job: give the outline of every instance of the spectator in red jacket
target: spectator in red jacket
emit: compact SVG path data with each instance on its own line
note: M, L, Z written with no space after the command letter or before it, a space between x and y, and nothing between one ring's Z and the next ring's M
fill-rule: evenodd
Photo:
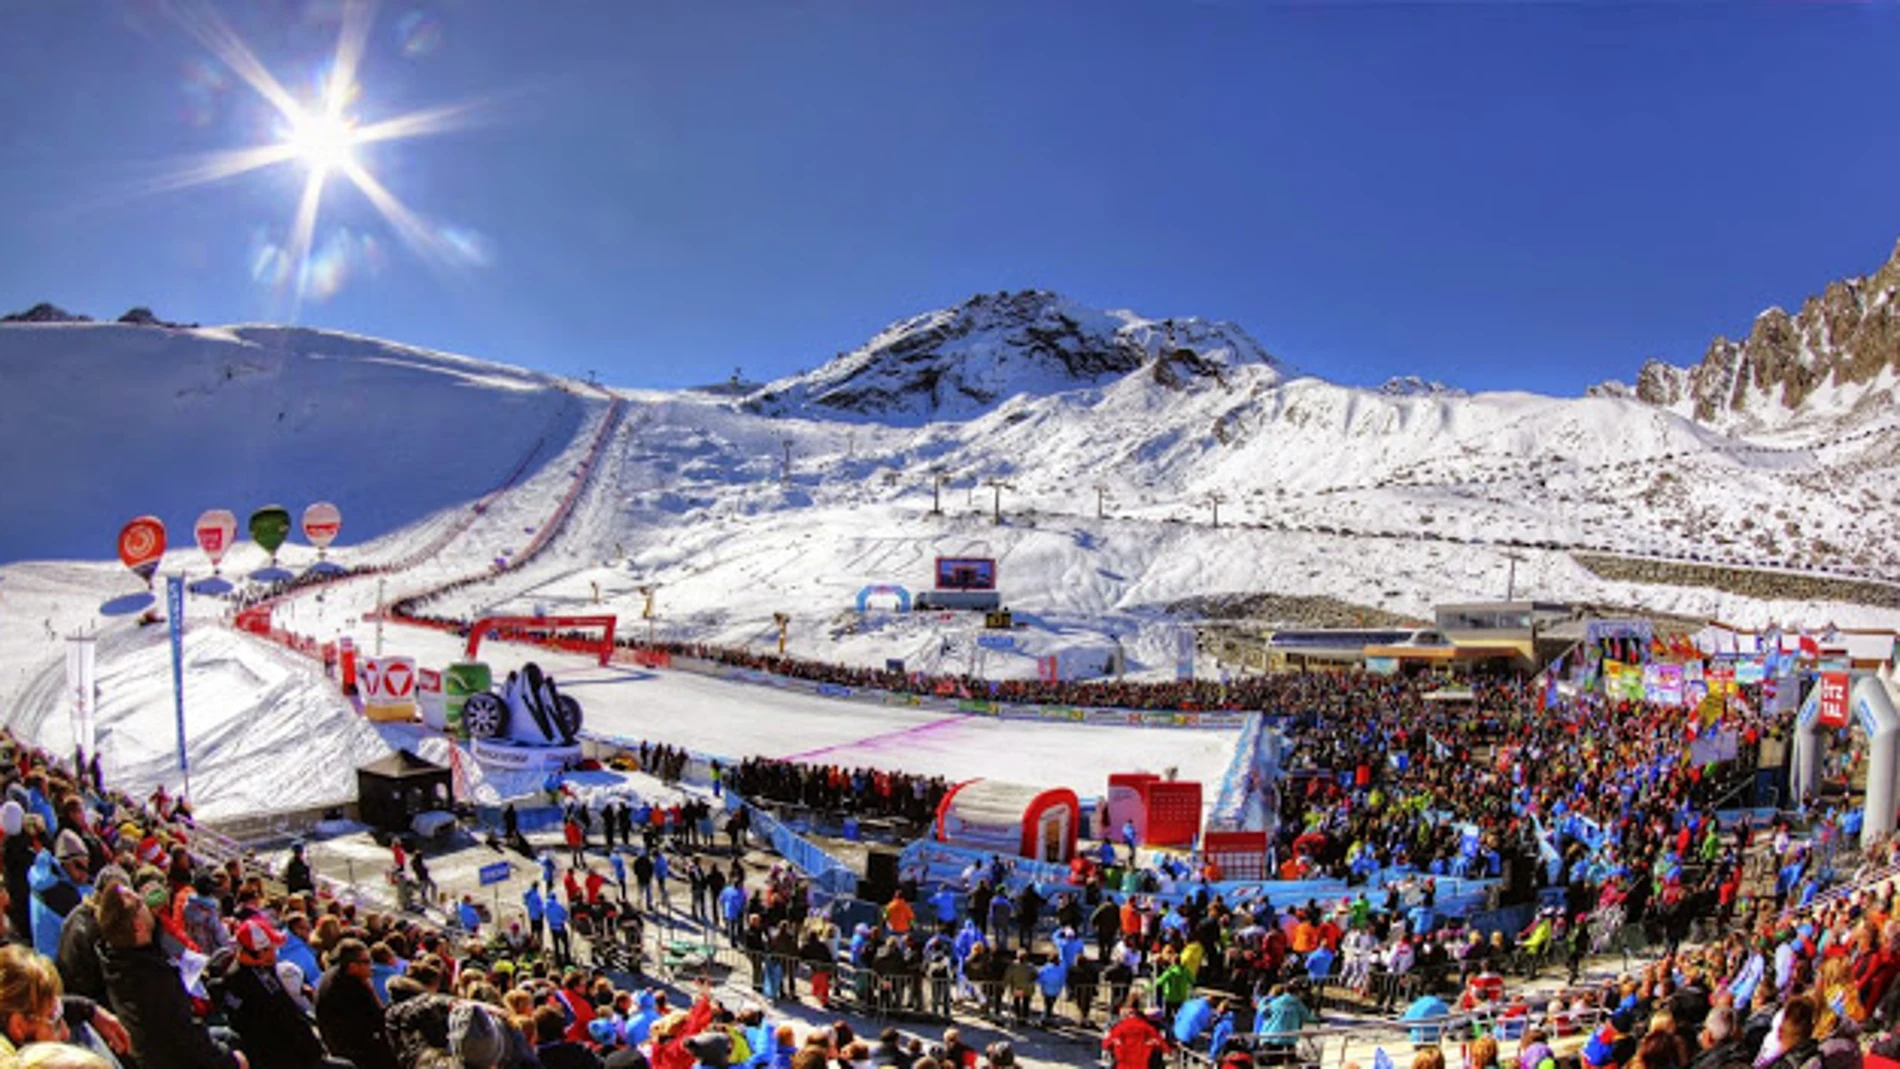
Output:
M1131 1000L1126 1007L1123 1016L1104 1037L1103 1048L1110 1056L1115 1069L1148 1069L1154 1054L1168 1050L1167 1041L1158 1028L1141 1013L1139 1003Z

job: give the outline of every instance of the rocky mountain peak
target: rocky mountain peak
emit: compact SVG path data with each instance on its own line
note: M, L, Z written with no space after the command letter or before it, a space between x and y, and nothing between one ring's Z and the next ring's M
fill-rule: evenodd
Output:
M1640 369L1634 393L1638 399L1705 423L1739 429L1765 429L1796 422L1835 418L1846 407L1890 401L1900 372L1900 247L1898 243L1890 260L1870 276L1833 282L1793 314L1777 306L1759 313L1749 333L1740 340L1716 337L1699 363L1685 368L1651 360Z
M954 307L930 312L891 324L856 350L841 354L816 370L773 382L746 400L748 408L770 414L789 414L810 408L896 420L972 417L1019 393L1045 394L1101 385L1147 368L1160 384L1179 388L1205 378L1219 379L1227 368L1243 364L1268 365L1283 374L1288 371L1237 326L1194 318L1149 320L1130 312L1093 310L1047 290L1028 290L977 295Z
M27 310L0 316L0 323L80 323L91 322L90 317L71 313L49 302L39 302Z

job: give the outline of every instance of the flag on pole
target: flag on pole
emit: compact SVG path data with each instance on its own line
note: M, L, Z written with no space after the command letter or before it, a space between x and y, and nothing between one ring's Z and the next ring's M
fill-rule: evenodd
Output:
M1815 637L1803 629L1799 637L1799 649L1802 657L1812 659L1818 659L1820 655L1820 646Z
M189 773L182 680L182 635L184 623L184 581L182 575L171 575L166 580L167 609L173 673L178 766L184 778L185 794L189 797Z
M89 635L76 635L68 638L67 657L67 679L69 692L72 696L72 729L75 748L90 756L96 752L94 695L95 683L96 637Z

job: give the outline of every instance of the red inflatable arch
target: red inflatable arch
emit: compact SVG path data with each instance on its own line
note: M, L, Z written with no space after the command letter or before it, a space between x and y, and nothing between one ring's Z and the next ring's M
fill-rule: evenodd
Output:
M608 664L613 651L617 617L612 615L590 616L502 616L482 618L471 625L465 652L466 659L474 661L483 638L491 635L506 640L536 633L548 636L538 644L566 650L595 653L601 665ZM579 628L600 628L603 636L598 639L579 639L563 636L560 632Z

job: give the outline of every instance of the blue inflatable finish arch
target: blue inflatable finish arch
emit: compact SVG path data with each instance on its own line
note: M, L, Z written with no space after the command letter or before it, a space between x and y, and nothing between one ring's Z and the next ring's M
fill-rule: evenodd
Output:
M862 614L867 610L868 599L875 595L892 595L897 598L899 612L910 612L912 603L910 593L901 586L882 584L873 584L862 588L857 595L856 602L857 611Z

